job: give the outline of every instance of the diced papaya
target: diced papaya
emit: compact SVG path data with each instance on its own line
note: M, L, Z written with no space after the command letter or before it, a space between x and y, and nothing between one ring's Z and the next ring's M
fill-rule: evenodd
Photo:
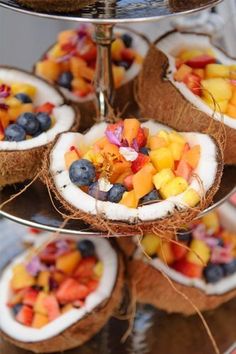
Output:
M62 49L62 47L58 43L56 44L49 50L47 54L48 58L52 59L53 60L65 55L66 53L66 51Z
M82 78L87 79L85 80L93 81L95 74L95 70L91 68L86 66L87 67L84 67L80 74Z
M150 136L148 140L148 147L152 150L154 150L162 147L166 147L167 145L167 143L165 139L158 136Z
M93 91L93 89L92 85L87 82L82 78L74 78L72 81L71 86L72 84L72 90L75 95L80 97L84 97L86 96Z
M124 119L123 139L124 139L129 143L127 144L131 145L133 141L136 137L138 133L138 131L140 127L140 122L136 119L134 118Z
M48 271L41 271L38 276L37 281L37 285L43 288L45 292L49 290L49 286L50 272Z
M36 74L42 77L51 81L56 82L58 79L61 72L60 68L60 64L54 61L48 59L37 63L36 66Z
M236 118L236 106L229 103L228 105L225 113L231 117Z
M105 136L101 138L96 141L93 146L94 146L94 148L99 150L103 149L105 145L109 143L109 141L107 137Z
M33 318L32 327L38 329L42 328L43 327L49 323L49 321L48 316L40 313L35 313Z
M137 199L141 199L144 195L148 194L152 190L154 186L152 181L153 177L153 166L149 163L148 163L134 175L132 180L135 194Z
M132 190L128 192L124 192L124 193L120 202L119 203L128 207L129 208L137 208L138 204L138 198L137 200L135 192L136 191Z
M7 129L5 128L9 125L10 119L9 115L7 111L3 110L0 109L0 119L1 127L2 125L3 129Z
M161 148L151 151L149 155L154 166L157 170L158 171L162 171L160 170L168 168L173 169L174 167L174 160L170 149L166 147L162 147L164 148Z
M135 175L131 174L126 177L125 178L123 182L124 185L128 191L131 191L133 188L133 176Z
M119 177L125 173L127 173L124 178L132 173L130 167L131 169L131 163L127 161L122 161L124 162L119 162L113 163L112 169L112 173L109 179L111 183L115 183Z
M182 159L185 161L194 169L197 167L199 162L201 150L200 145L195 145L195 146L190 149L190 150L183 154L183 155Z
M130 176L130 174L133 172L130 170L128 170L126 171L119 176L116 180L115 183L119 183L124 184L125 179ZM134 188L130 188L130 190L132 189Z
M185 64L182 64L179 68L174 74L174 79L179 82L182 82L186 76L192 73L192 68L189 66Z
M36 301L34 305L34 312L39 313L43 315L47 316L48 314L47 310L44 305L44 301L47 297L49 295L45 292L41 291L38 295Z
M87 65L86 61L81 58L73 56L70 59L70 70L74 78L78 78L81 77L81 74L84 69L85 67L86 69Z

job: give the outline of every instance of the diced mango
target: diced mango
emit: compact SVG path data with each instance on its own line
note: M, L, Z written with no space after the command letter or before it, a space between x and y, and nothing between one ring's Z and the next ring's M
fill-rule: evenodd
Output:
M48 324L49 322L48 316L40 313L35 313L34 317L33 318L32 327L38 329L39 329Z
M195 239L191 241L190 247L191 251L187 254L186 258L188 262L199 265L206 265L210 258L210 254L211 254L209 246L207 246L205 242L201 240Z
M75 150L71 150L73 151L69 151L65 153L64 157L66 169L69 170L70 167L73 162L79 159L78 155Z
M206 78L229 78L230 72L230 70L228 66L220 64L208 64L207 66L206 64L205 70Z
M111 52L112 58L113 60L118 61L122 60L122 52L125 47L123 40L120 38L116 38L113 42L111 48Z
M96 277L99 278L101 277L104 271L104 266L103 262L100 261L95 264L97 265L95 265L93 270Z
M203 97L208 101L211 102L213 97L216 102L227 100L231 99L232 93L232 89L230 83L225 80L226 79L220 78L210 78L212 79L202 80L202 83L201 81Z
M14 97L9 97L5 99L5 103L9 106L12 107L18 107L22 105L22 102L16 98Z
M75 94L78 93L79 95L79 96L83 97L89 94L92 90L91 84L90 84L83 79L84 78L79 77L78 78L74 78L71 83L72 89Z
M152 150L154 150L162 147L166 147L167 145L167 143L165 139L161 137L157 136L150 136L148 140L148 147Z
M157 170L158 171L160 171L167 168L172 169L174 168L174 160L170 149L166 147L162 147L164 148L161 148L151 151L149 155L154 166Z
M169 149L170 149L174 160L177 161L179 161L180 160L184 150L184 144L176 142L171 142L169 145Z
M57 59L57 58L65 55L66 53L66 51L61 48L60 44L55 44L48 52L47 54L50 59Z
M138 131L140 127L140 122L136 119L134 118L124 119L123 139L127 140L128 144L131 145L133 141L136 137L138 133Z
M225 112L225 113L231 117L236 118L236 106L229 103Z
M67 274L71 274L75 269L79 262L81 258L81 255L79 251L75 250L75 251L62 255L56 259L56 269L60 270L65 273Z
M200 201L200 195L192 188L190 188L186 190L183 195L183 202L188 206L191 208L195 207Z
M171 243L167 241L162 241L160 244L160 245L157 250L157 254L161 261L162 259L163 263L168 264L168 265L173 263L175 260L174 254L171 247Z
M13 290L18 290L29 287L35 285L35 278L28 273L26 269L25 265L21 264L17 264L13 269L13 276L11 282L11 286Z
M60 68L60 64L54 61L48 60L48 59L37 63L36 66L35 71L36 69L36 74L40 76L53 82L56 82L58 79L61 72Z
M116 181L121 177L121 178L125 178L126 177L132 173L131 168L131 163L128 161L123 161L121 162L117 162L113 163L111 176L110 177L109 179L111 183L120 183Z
M124 67L113 65L112 67L114 83L115 88L116 88L120 87L124 79L125 75L125 71Z
M174 74L174 79L179 82L182 82L186 76L192 73L192 68L189 66L185 64L182 64L179 68Z
M34 311L37 313L39 313L43 315L47 316L48 314L47 310L44 305L44 301L47 297L49 295L45 292L41 291L38 295L36 301L34 305Z
M233 93L231 99L230 100L230 104L231 104L235 106L236 106L236 89L233 89Z
M153 182L155 186L156 189L158 190L163 186L170 181L176 177L171 169L164 169L162 170L153 176Z
M133 184L134 191L136 196L136 199L140 199L147 194L152 191L152 190L154 186L152 181L153 177L153 168L152 164L148 163L134 175L132 180Z
M205 215L201 218L201 220L205 226L206 226L207 230L211 230L212 232L217 233L219 231L220 227L220 223L219 216L218 216L217 212L213 211Z
M124 193L120 202L119 203L126 206L130 208L137 208L138 204L138 198L137 200L135 192L136 191L132 190L128 192L124 192Z
M170 181L160 188L160 193L163 199L166 199L172 196L174 196L179 195L179 194L184 192L188 187L188 183L187 182L184 178L180 177L176 177Z
M37 285L43 288L46 293L49 289L49 286L50 272L48 271L41 271L38 276L37 281Z
M159 239L158 235L152 234L145 234L141 242L141 244L146 254L147 254L150 256L152 256L156 254L158 249L160 245L160 237Z
M71 41L71 39L75 37L76 35L75 31L73 30L67 30L59 32L57 39L60 44L66 44Z
M203 69L193 69L193 74L194 74L200 77L202 80L205 79L205 70Z
M81 58L73 56L70 59L70 69L72 74L74 78L78 78L81 77L81 73L87 65L86 61Z

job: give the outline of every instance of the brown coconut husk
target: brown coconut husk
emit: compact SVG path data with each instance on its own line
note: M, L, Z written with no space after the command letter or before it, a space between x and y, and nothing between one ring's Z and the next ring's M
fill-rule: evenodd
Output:
M165 276L158 270L151 265L141 260L132 260L129 264L129 274L136 287L137 302L150 304L169 313L181 313L185 315L190 315L196 313L196 309L177 292L173 289ZM194 287L185 286L172 280L171 281L178 291L186 295L197 308L201 311L205 311L212 310L236 296L236 289L233 290L221 295L207 295L201 290Z
M114 90L114 96L112 104L112 108L116 113L117 115L126 117L130 115L138 110L138 105L135 98L134 93L135 88L137 84L137 76L133 78L133 79ZM87 101L77 102L68 98L67 101L77 107L80 112L81 117L80 126L80 130L81 132L85 131L90 128L100 119L96 101L96 98ZM150 42L146 36L139 32L133 29L128 28L124 26L118 26L117 29L121 29L126 30L132 34L139 36L142 40L146 42L148 47L150 46ZM43 53L39 61L43 60L52 47L56 44L54 43ZM36 65L34 65L32 71L36 76ZM60 90L59 86L56 87Z
M87 341L98 332L99 332L109 319L120 304L122 297L122 293L124 282L124 263L121 254L118 254L118 270L116 283L110 298L106 301L102 303L90 313L83 318L82 319L65 330L60 334L49 339L35 343L28 343L15 340L7 335L3 332L0 332L2 338L18 347L37 353L49 353L71 349L81 345Z
M64 199L56 188L53 179L53 177L50 173L50 149L46 157L42 171L42 176L49 190L60 203L66 212L64 213L58 210L64 218L79 219L90 225L92 229L107 232L109 236L120 236L143 235L146 233L151 232L155 234L164 235L175 233L177 229L181 228L182 225L188 224L203 210L211 203L215 194L219 187L223 170L222 154L220 146L218 152L217 158L218 162L218 168L214 184L208 191L197 207L188 209L181 211L176 210L174 213L165 218L156 220L143 222L139 221L131 224L126 222L114 221L104 218L102 214L92 215L76 208L70 204ZM54 146L57 140L57 138L52 146Z
M154 45L152 45L144 61L138 82L138 89L137 98L142 115L143 116L151 117L179 131L187 131L206 132L210 124L214 126L214 130L218 131L222 129L222 123L213 119L205 113L196 108L193 104L190 103L166 77L166 72L168 68L168 57ZM224 125L226 136L226 144L224 153L225 164L236 164L236 130ZM155 43L156 45L161 39L176 31L171 31L158 39Z
M95 2L95 0L17 0L17 1L20 5L25 6L31 9L48 13L53 12L57 12L62 13L60 12L68 13L77 11Z

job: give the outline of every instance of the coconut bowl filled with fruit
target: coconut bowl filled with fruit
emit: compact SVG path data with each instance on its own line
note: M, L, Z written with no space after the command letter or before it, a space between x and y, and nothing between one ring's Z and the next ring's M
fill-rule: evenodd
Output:
M57 41L42 57L36 64L34 68L34 73L57 85L67 98L78 105L84 118L81 129L91 127L96 116L96 111L94 89L93 83L95 76L95 70L97 54L97 47L93 39L93 26L83 25L77 29L64 31L59 33ZM123 112L125 108L130 108L129 106L134 104L133 89L134 80L137 76L141 68L143 58L148 50L149 44L146 38L132 30L119 28L115 33L115 39L112 44L111 52L115 91L115 101L113 106Z
M0 298L0 307L1 311L0 324L1 333L4 338L19 347L39 353L62 351L81 345L101 329L118 306L121 299L123 283L123 265L121 257L118 252L108 240L91 238L71 238L61 235L60 239L54 241L44 234L40 238L37 247L30 252L17 257L4 271L0 280L1 293Z
M191 131L206 131L210 127L211 129L220 130L223 122L226 134L225 162L228 164L236 164L236 155L235 151L236 141L236 61L228 56L211 43L211 38L206 35L173 31L166 34L156 41L156 45L152 47L145 61L142 73L139 82L139 99L143 114L154 117L176 129Z
M0 186L21 182L34 177L41 168L44 153L48 147L59 133L70 130L78 125L78 116L74 109L64 103L64 98L57 89L43 80L33 75L18 69L4 67L0 67Z
M109 231L114 234L125 235L131 235L154 229L173 229L185 223L196 215L210 202L219 185L222 171L222 159L218 144L208 135L200 133L179 133L172 131L167 127L151 120L142 123L133 117L113 124L103 123L95 124L86 134L74 133L67 133L60 135L50 152L48 158L48 162L44 170L45 179L51 190L72 218L82 219L98 230Z
M176 312L189 315L196 312L196 309L184 298L180 294L181 291L200 311L204 311L213 309L225 302L236 296L236 227L232 231L233 220L225 219L225 214L224 209L219 208L218 212L212 212L193 223L188 228L180 230L177 234L176 242L168 242L153 234L146 234L141 241L142 248L136 250L133 259L130 263L130 275L136 286L137 301L143 303L148 303L168 312ZM176 289L172 287L167 279L168 277ZM129 248L126 253L130 253Z

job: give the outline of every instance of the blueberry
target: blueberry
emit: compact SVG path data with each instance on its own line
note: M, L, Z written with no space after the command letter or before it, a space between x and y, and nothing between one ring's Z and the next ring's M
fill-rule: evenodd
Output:
M223 270L225 276L230 275L236 272L236 259L232 259L234 260L228 263L222 264L221 266Z
M41 132L42 131L47 131L51 126L51 118L47 113L43 112L39 112L38 114L37 112L36 119L38 120Z
M98 200L105 201L107 200L107 194L109 193L102 191L99 190L99 186L98 182L95 182L93 183L89 186L88 193L90 195L96 199Z
M139 152L145 155L149 155L149 149L145 147L141 147L143 148L140 148Z
M222 279L224 275L224 274L223 270L221 266L216 264L209 264L204 270L204 276L205 278L208 283L215 283Z
M17 124L10 124L5 130L5 140L9 141L13 141L17 142L25 140L26 136L25 130L19 125Z
M192 239L192 231L190 230L185 229L181 229L177 231L177 237L178 241L184 242L189 244Z
M14 315L16 316L18 314L22 307L22 304L17 304L13 306L12 310Z
M71 90L72 86L71 88L71 83L73 79L73 74L72 76L71 72L63 72L60 76L58 80L58 85L65 88L69 90Z
M35 114L30 112L25 112L20 115L17 120L17 124L18 124L24 129L27 134L32 135L36 133L38 131L39 127L39 123L37 119Z
M145 203L156 200L160 200L160 196L157 190L155 189L152 190L152 191L147 194L141 199L141 203Z
M109 190L107 198L109 202L117 203L121 200L123 195L126 190L126 187L125 189L124 185L117 183L118 184L114 184L112 188Z
M118 64L117 65L124 68L126 70L128 70L130 67L131 63L126 61L120 61L116 63Z
M79 159L81 160L77 160L72 163L69 169L69 174L71 181L79 186L88 186L94 181L96 174L95 169L92 163L88 160L84 159Z
M121 37L126 47L129 48L132 46L133 39L129 34L125 33L121 36Z
M82 240L77 243L77 248L80 252L83 258L84 257L93 257L95 254L95 247L92 241L88 240Z
M25 104L30 103L32 103L32 99L27 94L23 93L19 93L15 95L15 99L16 98L20 101Z

